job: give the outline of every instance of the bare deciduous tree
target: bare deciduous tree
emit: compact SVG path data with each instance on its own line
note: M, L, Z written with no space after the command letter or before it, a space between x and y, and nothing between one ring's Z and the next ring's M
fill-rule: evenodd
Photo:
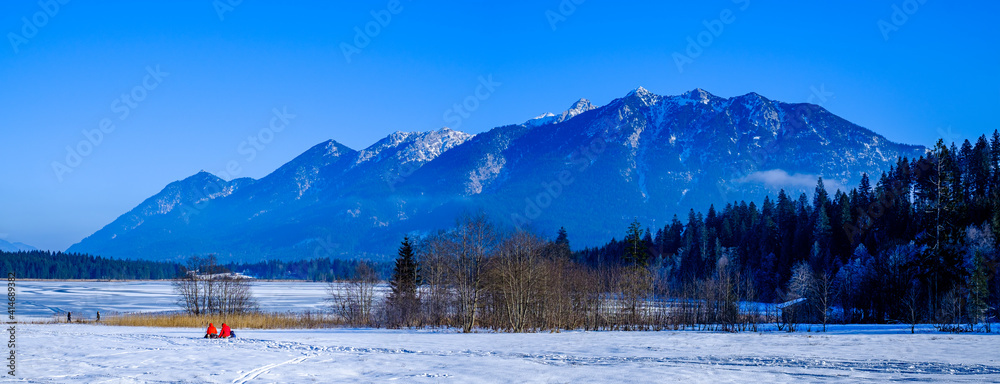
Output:
M492 253L498 242L499 238L494 224L489 221L485 214L481 213L473 216L467 216L460 220L455 231L446 237L450 240L444 250L445 256L448 260L448 277L457 296L457 312L459 324L464 332L471 332L476 326L486 287L485 280L485 274L488 258Z
M828 322L832 303L832 284L831 279L828 273L824 272L815 279L811 291L812 303L822 322L824 332L826 332Z
M915 333L915 326L921 319L919 310L922 306L920 299L920 289L919 281L915 279L911 279L906 295L903 299L903 303L907 313L909 322L911 326L911 334Z
M354 276L344 283L331 282L328 289L332 308L346 323L358 326L370 326L375 325L374 319L375 291L379 281L376 271L366 262L359 262L356 267Z
M498 306L506 328L514 332L524 332L530 324L535 323L532 318L538 314L542 305L545 274L540 258L544 243L539 239L523 231L518 231L501 242L497 249L496 256L491 259L490 278L491 286L497 294Z
M423 286L420 289L419 294L421 298L422 312L425 323L434 326L452 326L453 308L454 300L448 277L448 260L445 255L449 254L452 245L445 234L437 234L423 241L419 250Z
M214 255L206 257L191 257L181 274L173 283L173 289L179 296L179 303L186 312L197 315L208 314L236 314L257 311L258 305L252 291L252 280L248 278L230 272L219 266Z

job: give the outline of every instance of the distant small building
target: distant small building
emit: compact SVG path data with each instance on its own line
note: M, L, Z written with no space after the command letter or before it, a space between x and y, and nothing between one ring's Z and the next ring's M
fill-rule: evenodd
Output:
M817 323L821 322L821 317L819 312L814 306L809 303L807 298L799 298L775 305L781 312L782 320L787 323Z
M248 276L241 273L235 272L218 273L210 274L203 274L196 270L192 271L187 271L187 276L194 279L199 280L223 280L225 279L234 280L253 279L253 277Z

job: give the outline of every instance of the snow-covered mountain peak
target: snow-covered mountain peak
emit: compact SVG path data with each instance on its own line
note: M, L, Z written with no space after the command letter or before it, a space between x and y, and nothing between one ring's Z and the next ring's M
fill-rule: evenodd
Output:
M596 108L589 100L585 98L581 98L570 107L565 113L569 115L567 119Z
M334 140L329 140L321 144L321 148L326 155L332 157L338 157L344 154L344 149L349 149Z
M218 180L222 180L215 175L203 169L197 173L182 180L179 182L186 183L199 183L205 180L214 181Z
M755 92L750 92L740 96L737 96L738 99L762 99L767 100L767 98Z
M382 154L395 155L402 163L413 162L426 162L434 159L442 153L471 139L473 135L445 127L435 131L421 132L405 132L397 131L360 152L355 164L359 164L369 161L382 159Z
M332 163L344 156L352 155L356 152L334 140L327 140L312 147L275 171L279 173L283 170L295 169L301 166L321 166Z
M471 139L473 135L445 127L436 131L432 131L418 134L415 138L414 142L404 153L403 160L407 162L411 161L415 161L423 163L432 160L446 151L459 145Z
M550 112L538 116L524 123L525 126L530 127L535 127L563 122L583 113L598 108L585 98L581 98L570 106L567 110L558 115Z
M643 87L639 86L633 90L628 93L627 96L632 96L634 95L642 97L652 95L652 93Z
M694 103L709 104L710 100L717 97L716 96L700 88L696 88L694 89L683 93L678 97L682 100L686 102Z
M654 104L659 101L660 98L661 97L645 89L645 88L641 86L629 92L625 97L627 99L633 98L638 100L646 106L650 106Z

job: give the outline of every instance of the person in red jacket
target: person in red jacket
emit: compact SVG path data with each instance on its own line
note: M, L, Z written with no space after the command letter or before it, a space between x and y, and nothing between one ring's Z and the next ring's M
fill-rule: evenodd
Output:
M208 329L204 338L218 338L218 332L217 330L212 323L210 323Z
M221 331L219 335L220 338L223 338L234 337L230 328L227 324L223 323L222 326Z

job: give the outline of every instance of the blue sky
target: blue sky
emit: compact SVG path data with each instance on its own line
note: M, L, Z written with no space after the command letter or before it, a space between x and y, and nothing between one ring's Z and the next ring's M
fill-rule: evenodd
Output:
M472 133L562 110L582 96L602 105L640 85L658 94L675 95L698 86L724 98L754 92L785 102L813 102L895 141L929 145L942 136L949 140L973 139L998 127L992 115L1000 104L1000 31L993 20L1000 9L996 2L887 1L801 2L726 1L668 2L565 0L436 3L415 1L279 2L220 0L142 2L119 1L46 0L0 2L0 133L0 238L60 251L90 234L172 182L204 169L220 175L232 160L240 165L237 176L262 177L313 145L331 138L358 150L395 131L423 131L447 126ZM459 122L447 110L474 94L481 77L500 84ZM277 109L288 124L279 133L268 129ZM247 141L263 132L267 143ZM343 50L346 45L355 47L347 59ZM678 69L678 54L689 59ZM67 167L53 170L54 161Z

